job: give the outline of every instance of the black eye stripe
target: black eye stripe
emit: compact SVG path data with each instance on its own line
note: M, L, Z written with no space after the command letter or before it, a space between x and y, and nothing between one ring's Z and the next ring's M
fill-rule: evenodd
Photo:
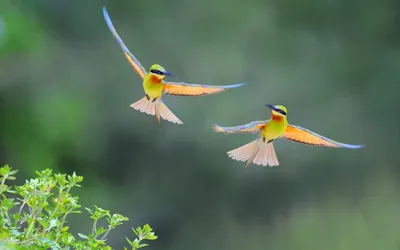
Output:
M164 73L158 70L152 69L154 70L150 70L150 72L156 74L160 75L164 75Z
M284 111L280 109L276 109L277 112L283 115L287 115L288 114Z

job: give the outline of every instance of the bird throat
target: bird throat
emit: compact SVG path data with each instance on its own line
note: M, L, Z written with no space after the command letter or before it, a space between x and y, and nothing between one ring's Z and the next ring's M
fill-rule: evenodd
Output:
M155 84L157 84L161 83L162 80L163 79L157 76L152 74L150 77L151 82Z
M273 114L272 116L272 120L278 122L279 122L283 121L284 117L282 116Z

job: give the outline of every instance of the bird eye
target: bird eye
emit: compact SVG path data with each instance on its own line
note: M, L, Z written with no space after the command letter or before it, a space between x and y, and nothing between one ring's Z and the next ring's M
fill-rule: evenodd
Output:
M150 72L156 74L160 75L164 75L163 72L162 72L158 70L152 69L154 70L150 70Z
M277 109L276 111L281 114L284 115L286 115L286 112L280 109Z

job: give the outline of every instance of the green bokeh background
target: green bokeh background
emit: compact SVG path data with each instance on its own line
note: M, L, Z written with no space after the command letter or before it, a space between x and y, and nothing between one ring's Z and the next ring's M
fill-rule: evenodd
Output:
M400 249L399 149L400 61L400 6L398 2L386 0L324 0L250 0L246 1L224 0L83 1L75 0L0 0L0 161L20 170L19 181L34 176L34 170L52 168L57 172L76 173L85 177L83 187L78 193L84 206L97 205L128 216L131 220L110 236L109 240L116 250L125 245L124 235L131 235L130 227L149 222L159 237L149 248L166 250L241 249L338 249L343 250ZM253 120L267 119L270 114L264 103L282 104L288 107L288 121L339 141L368 145L364 150L314 148L284 141L275 142L275 146L281 166L273 168L252 165L243 172L243 164L229 159L226 152L252 140L252 135L223 135L214 133L210 127L215 123L225 126L243 124ZM165 97L164 102L185 124L177 125L162 121L163 130L159 131L155 118L133 110L129 105L143 97L141 81L124 57L118 45L105 24L102 13L105 4L119 35L146 68L157 62L177 76L177 80L203 84L230 84L246 81L248 85L217 95L198 97ZM72 232L90 230L90 222L71 216Z

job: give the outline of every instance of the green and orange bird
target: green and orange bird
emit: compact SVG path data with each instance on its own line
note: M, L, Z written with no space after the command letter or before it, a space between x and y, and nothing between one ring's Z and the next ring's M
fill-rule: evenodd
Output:
M252 163L265 166L278 166L279 162L276 155L273 144L273 140L280 138L296 142L314 146L320 146L340 148L358 149L364 147L361 145L353 145L337 142L308 130L298 126L288 124L287 119L287 108L281 105L273 105L267 104L265 105L272 109L272 116L269 120L261 121L254 121L244 125L229 127L222 127L216 124L212 127L216 132L228 134L239 133L250 133L259 135L257 139L245 145L227 152L228 156L234 160L245 162L244 161L248 160L244 168L248 167Z
M167 76L173 76L170 72L166 71L162 66L155 64L150 67L149 72L147 72L134 55L129 50L117 33L107 12L106 7L103 7L103 14L106 22L109 28L121 47L125 56L138 74L143 80L143 86L145 94L145 97L130 105L134 109L150 115L156 116L158 124L160 125L160 117L172 123L182 124L181 120L172 113L162 101L162 97L165 95L188 96L199 96L218 93L225 90L242 86L244 83L231 85L217 86L190 84L182 82L168 82L163 80Z

